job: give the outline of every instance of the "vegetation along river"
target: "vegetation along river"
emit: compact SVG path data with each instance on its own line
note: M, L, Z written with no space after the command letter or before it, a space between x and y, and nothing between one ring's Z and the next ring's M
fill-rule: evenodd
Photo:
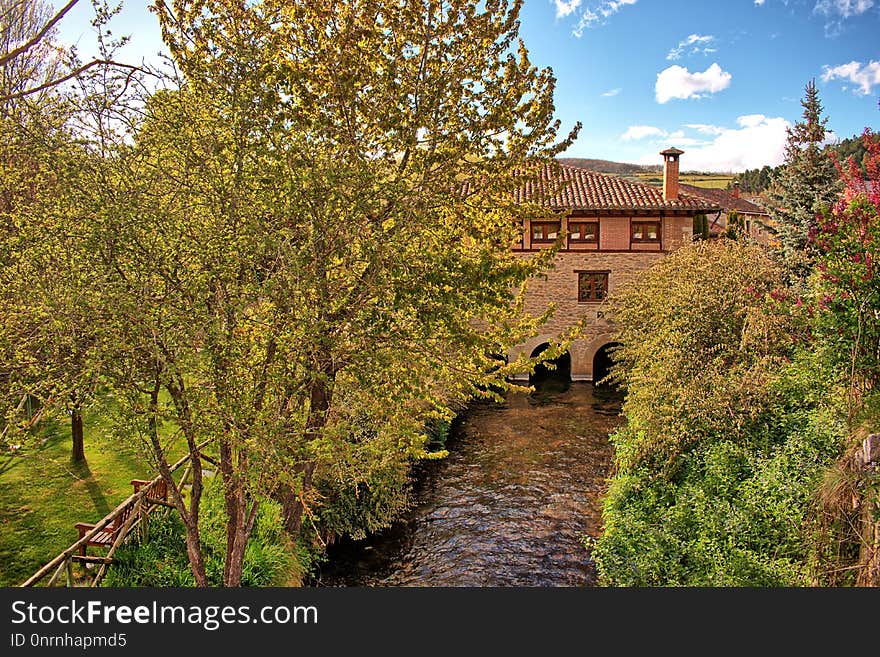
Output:
M619 422L620 396L587 383L564 383L551 378L541 384L533 395L509 395L503 404L476 403L454 424L447 445L449 457L429 464L421 471L414 493L415 505L400 523L362 541L343 541L330 547L328 563L313 583L322 586L578 586L595 585L596 571L583 545L583 536L596 536L601 528L601 496L611 464L612 449L607 437Z

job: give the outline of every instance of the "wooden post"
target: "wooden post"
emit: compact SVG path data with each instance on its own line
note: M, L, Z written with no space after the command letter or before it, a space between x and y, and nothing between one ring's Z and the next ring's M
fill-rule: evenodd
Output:
M143 543L148 540L149 524L149 518L151 506L145 504L141 512L141 519L138 528L138 537L140 542Z
M52 587L59 577L61 573L65 568L68 562L64 562L59 565L57 569L47 584L47 587Z
M100 532L114 519L120 514L125 506L136 501L140 504L146 496L149 489L162 479L160 474L140 491L131 495L103 518L91 529L77 541L46 564L19 586L24 587L30 587L35 585L56 568L56 575L49 581L54 583L61 571L66 565L68 572L68 585L73 586L72 565L71 561L74 554L91 539ZM188 453L170 467L170 471L174 472L191 459ZM210 444L212 439L207 439L196 447L200 450ZM173 508L173 505L165 502L157 501L154 503ZM182 482L189 476L190 466L183 476ZM83 559L77 558L82 561L94 561L92 558ZM131 529L130 524L125 532ZM115 545L110 551L115 551Z
M186 484L186 482L191 472L192 467L188 465L183 474L179 483L179 487L182 489Z
M862 543L859 563L863 566L859 569L858 585L875 587L880 586L880 523L877 519L880 514L880 492L869 488L863 493L861 517ZM867 479L872 475L872 470L877 469L880 462L880 434L871 434L863 441L861 457L863 471Z
M141 496L137 501L130 515L123 525L118 531L116 537L107 554L103 563L91 584L91 587L97 587L104 576L116 550L122 543L130 532L135 522L139 521L139 518L143 504L144 496Z

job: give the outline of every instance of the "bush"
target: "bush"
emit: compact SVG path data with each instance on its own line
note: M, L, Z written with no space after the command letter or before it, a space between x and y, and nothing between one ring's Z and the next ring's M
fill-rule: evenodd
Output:
M768 426L766 434L754 431L702 442L685 457L676 476L668 479L645 467L619 474L614 478L604 504L605 532L595 545L593 552L604 584L631 586L681 585L694 586L795 586L809 584L810 533L806 529L813 497L828 464L840 453L841 427L820 410L800 411L791 407L778 426ZM625 428L614 437L617 442L629 439Z
M185 529L176 512L172 511L166 515L156 513L150 518L148 540L123 546L115 554L115 559L103 582L103 586L132 587L144 586L148 587L195 586L186 551ZM289 547L283 527L281 506L274 501L262 499L252 535L246 548L242 576L242 586L268 586L285 584L307 561L306 553ZM226 546L224 502L220 478L207 480L202 502L200 529L208 579L211 586L223 586L223 566Z
M612 303L623 346L615 355L614 375L627 389L623 412L628 423L614 434L616 470L603 506L604 532L592 547L602 582L614 585L780 586L808 584L811 535L806 523L824 470L841 454L844 432L837 411L826 404L832 386L809 351L798 347L804 335L794 306L786 305L780 271L758 247L725 240L682 248L628 286Z

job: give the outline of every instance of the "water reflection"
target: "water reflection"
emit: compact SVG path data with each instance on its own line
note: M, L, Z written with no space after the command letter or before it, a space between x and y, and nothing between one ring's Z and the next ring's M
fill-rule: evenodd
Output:
M548 376L533 395L510 395L503 404L475 404L454 428L448 444L451 456L426 468L415 491L416 505L404 520L388 530L360 542L344 541L330 548L331 565L323 570L315 584L335 586L578 586L595 584L595 569L582 544L583 535L597 536L601 526L600 501L613 452L607 437L619 420L620 397L612 390L595 390L591 384L560 381Z

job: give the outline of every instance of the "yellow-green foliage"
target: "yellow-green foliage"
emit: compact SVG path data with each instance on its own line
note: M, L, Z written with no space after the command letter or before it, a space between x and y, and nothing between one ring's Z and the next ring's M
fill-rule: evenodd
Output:
M76 173L37 212L9 211L22 236L0 235L0 246L12 245L14 276L1 268L0 307L12 330L0 329L0 374L19 369L13 345L28 343L47 311L35 316L27 290L42 281L58 303L47 351L35 350L28 360L40 364L34 380L58 380L56 371L95 373L116 398L120 417L144 438L156 462L168 461L160 435L162 426L175 426L192 455L204 440L213 440L228 510L228 584L237 585L250 514L260 496L281 500L287 531L295 537L317 525L325 494L367 503L337 523L358 532L383 524L402 503L406 466L425 454L424 422L448 414L461 398L506 387L508 375L529 362L500 363L493 356L533 335L541 318L524 316L522 285L554 256L549 250L525 260L511 251L520 216L535 210L516 203L511 191L570 144L578 128L566 135L554 115L552 70L535 67L518 35L520 2L417 3L379 0L327 3L300 1L175 0L153 5L178 75L149 98L130 99L124 91L140 85L100 86L113 76L84 79L91 115L73 117L90 128L63 161ZM176 504L192 546L200 546L198 472L186 504ZM190 554L196 583L208 581L197 549ZM40 171L60 172L54 161L40 162ZM14 396L0 392L3 416ZM84 381L78 374L61 392Z
M614 317L620 328L615 376L627 387L623 412L628 423L614 435L616 469L604 505L605 529L594 550L603 582L618 585L792 585L808 583L809 540L804 524L824 467L839 455L842 431L835 413L820 406L829 389L807 352L798 352L793 344L800 335L799 320L781 304L780 271L758 247L724 240L698 243L678 251L631 283L613 302Z
M177 516L157 513L150 521L148 540L143 542L132 542L120 548L103 584L110 587L160 586L194 586L194 578L187 558L183 525ZM301 550L293 551L284 532L280 505L270 499L262 499L252 534L245 550L241 586L265 586L289 584L298 580L302 564L297 563L295 555L301 559L305 556ZM226 541L224 501L219 478L213 478L206 488L200 522L208 578L210 586L222 586Z
M627 286L616 299L611 300L614 320L620 328L618 338L624 347L617 352L615 375L628 391L624 410L633 431L644 437L619 449L618 460L628 466L644 459L671 464L695 437L694 428L728 428L732 409L747 415L764 393L764 384L790 352L793 329L785 315L766 302L781 283L779 269L760 248L726 240L696 243L672 254Z

